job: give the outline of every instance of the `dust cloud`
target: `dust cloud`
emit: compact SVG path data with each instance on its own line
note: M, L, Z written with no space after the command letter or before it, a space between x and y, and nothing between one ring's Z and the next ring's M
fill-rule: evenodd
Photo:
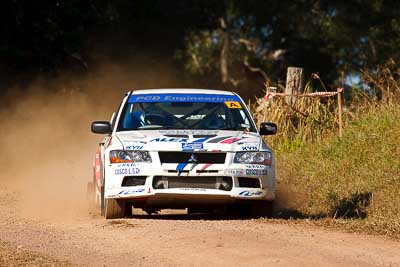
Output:
M161 67L143 73L132 67L113 64L104 64L94 73L89 74L83 78L66 75L50 83L39 79L27 89L11 88L2 101L3 105L0 111L0 145L2 149L0 156L0 164L1 168L0 179L2 186L18 195L18 211L27 218L60 219L73 218L87 214L86 187L92 176L92 166L94 153L103 136L91 134L90 129L90 122L96 120L108 120L113 112L117 107L125 92L134 88L153 88L170 86L174 84L172 72L167 69L160 72Z

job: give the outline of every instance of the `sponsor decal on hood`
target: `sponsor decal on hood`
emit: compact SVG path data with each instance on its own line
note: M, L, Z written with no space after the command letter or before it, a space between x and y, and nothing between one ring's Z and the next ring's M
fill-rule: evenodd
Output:
M116 134L118 138L122 143L125 149L130 150L166 151L255 151L259 149L261 140L260 136L255 133L250 133L242 131L218 131L214 130L210 131L202 130L147 130L140 133L140 135L133 132L121 132Z

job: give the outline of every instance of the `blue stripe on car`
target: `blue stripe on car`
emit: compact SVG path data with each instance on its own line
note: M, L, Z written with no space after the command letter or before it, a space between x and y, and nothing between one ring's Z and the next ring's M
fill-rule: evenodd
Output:
M211 94L184 94L175 93L171 94L135 94L130 96L128 101L129 103L144 102L205 102L222 103L228 101L240 101L239 97L233 95Z
M187 164L188 163L178 163L177 168L176 166L176 171L180 172L181 171L184 169Z

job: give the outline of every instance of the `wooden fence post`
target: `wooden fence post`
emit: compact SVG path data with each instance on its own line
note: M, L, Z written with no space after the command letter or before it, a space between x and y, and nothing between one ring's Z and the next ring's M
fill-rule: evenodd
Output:
M342 113L342 106L341 93L342 89L340 88L338 88L337 91L338 110L339 130L339 137L341 138L343 134L343 130Z
M285 90L285 94L292 95L303 93L304 89L304 75L303 68L293 67L288 67L287 74L286 85ZM287 104L290 105L290 106L294 104L296 100L296 96L287 96L286 99Z

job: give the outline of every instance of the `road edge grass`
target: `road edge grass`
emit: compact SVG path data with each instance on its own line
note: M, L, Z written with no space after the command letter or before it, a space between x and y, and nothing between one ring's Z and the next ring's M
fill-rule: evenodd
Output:
M382 235L400 240L400 109L398 105L382 106L370 110L352 122L346 129L343 137L332 136L322 142L305 145L294 151L277 152L277 171L278 209L276 217L281 218L306 219L307 223L354 232Z

